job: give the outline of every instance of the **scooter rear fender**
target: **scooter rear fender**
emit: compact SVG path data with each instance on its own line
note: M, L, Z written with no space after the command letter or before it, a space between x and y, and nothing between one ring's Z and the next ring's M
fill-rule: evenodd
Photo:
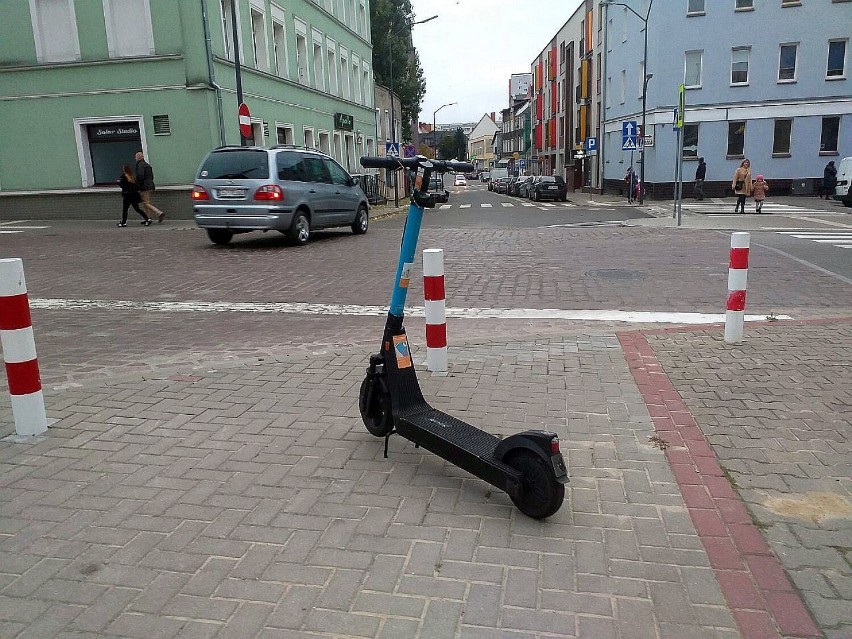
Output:
M527 449L540 456L551 468L557 481L564 483L569 482L569 477L563 456L558 447L558 436L552 432L540 430L528 430L510 436L500 441L495 450L494 457L503 462L512 451L519 449ZM554 440L557 444L554 452Z

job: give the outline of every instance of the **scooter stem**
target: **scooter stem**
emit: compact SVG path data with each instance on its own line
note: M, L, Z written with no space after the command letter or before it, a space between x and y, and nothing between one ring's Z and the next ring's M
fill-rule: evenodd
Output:
M416 204L412 197L407 216L396 275L390 307L390 315L400 319L403 317L406 298L423 217L424 209Z

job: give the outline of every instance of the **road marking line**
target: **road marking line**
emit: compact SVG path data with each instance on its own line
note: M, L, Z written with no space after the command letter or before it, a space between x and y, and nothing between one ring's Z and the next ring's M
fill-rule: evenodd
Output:
M463 209L466 208L470 208L471 206L471 204L463 204L458 207Z
M452 208L452 205L448 204L444 204L440 206L440 209L447 209Z
M23 231L19 230L0 230L0 234L9 234L20 233Z
M308 303L190 302L141 302L125 300L47 299L29 299L30 308L42 310L76 310L141 311L167 313L184 313L191 312L224 313L229 312L275 314L370 316L387 316L387 306L347 305ZM604 310L526 309L458 308L446 308L446 316L461 319L527 319L594 321L611 321L633 323L711 324L725 322L725 315L704 313ZM406 314L411 317L425 317L425 307L411 307L406 309ZM767 317L762 315L747 315L745 321L763 321ZM776 315L776 319L793 319L787 315Z
M483 208L488 208L492 207L492 204L488 203L482 203L481 206Z
M514 204L512 203L503 202L501 203L503 207L514 207Z
M805 216L799 216L798 219L800 219L826 225L852 229L852 225L842 223L838 222L834 222L827 220L822 220L814 218L810 218Z
M28 220L18 220L16 221L0 222L0 226L3 226L12 225L24 223L30 221Z

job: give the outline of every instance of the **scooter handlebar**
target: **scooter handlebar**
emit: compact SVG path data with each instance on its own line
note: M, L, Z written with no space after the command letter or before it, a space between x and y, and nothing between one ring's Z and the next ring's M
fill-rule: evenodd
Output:
M442 172L470 172L474 170L474 166L470 163L451 160L431 160L423 156L419 156L411 158L401 158L394 156L374 157L376 156L362 156L359 163L366 168L378 168L396 170L403 168L411 170L416 170L422 166L430 165L433 171Z

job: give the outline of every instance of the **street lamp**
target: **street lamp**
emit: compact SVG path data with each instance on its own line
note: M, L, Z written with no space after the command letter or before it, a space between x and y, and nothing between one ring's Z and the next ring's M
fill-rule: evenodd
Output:
M640 19L643 23L644 29L643 68L644 76L643 80L642 103L642 144L640 150L640 177L639 204L642 205L644 201L645 179L645 146L644 139L646 135L646 111L647 85L653 74L647 73L648 26L648 22L653 2L653 0L649 0L647 11L644 17L638 13L631 7L621 2L616 2L612 0L601 0L600 4L603 6L609 6L616 5L624 7Z
M390 120L391 128L391 141L393 148L396 148L395 116L394 97L393 60L393 53L390 45L391 45L394 37L401 34L406 29L411 30L414 25L421 24L431 21L439 17L437 14L422 20L407 23L403 28L398 30L392 29L388 36L387 43L387 48L389 55L389 63L390 67L389 71L390 87L391 109L391 116ZM394 195L395 207L399 207L398 187L398 183L395 170L392 173L394 185Z
M432 131L433 141L433 153L434 159L437 159L437 146L438 146L436 134L436 114L442 109L449 106L457 105L457 101L452 103L448 103L441 106L433 112L433 127Z

